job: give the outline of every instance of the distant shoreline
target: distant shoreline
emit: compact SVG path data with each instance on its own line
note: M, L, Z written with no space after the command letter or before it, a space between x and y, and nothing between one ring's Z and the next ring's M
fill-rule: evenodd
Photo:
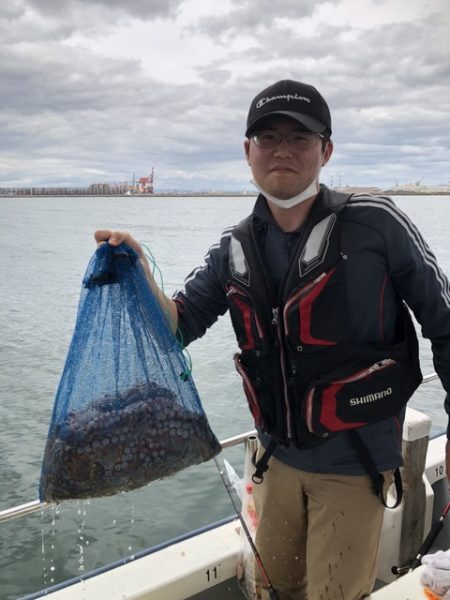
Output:
M109 193L97 194L49 194L4 194L0 193L0 198L39 198L56 197L61 198L74 197L111 197L124 198L145 197L149 198L164 197L170 198L175 197L256 197L258 193L232 192L159 192L150 194L140 193L126 195L128 194L113 194Z
M212 197L255 197L259 194L255 192L159 192L150 194L138 193L129 195L125 194L73 194L69 193L65 194L28 194L22 194L18 193L10 194L0 193L0 198L45 198L49 197L56 198L107 197L130 198L136 197L157 198L169 198ZM395 190L370 190L362 188L341 188L337 191L352 193L365 193L373 195L402 196L450 196L450 189L439 191L435 190L431 191Z
M410 196L414 195L421 196L428 196L426 195L435 196L450 196L450 190L442 191L417 192L409 191L391 191L389 190L381 193L384 195L393 196L397 195L399 196L406 195Z

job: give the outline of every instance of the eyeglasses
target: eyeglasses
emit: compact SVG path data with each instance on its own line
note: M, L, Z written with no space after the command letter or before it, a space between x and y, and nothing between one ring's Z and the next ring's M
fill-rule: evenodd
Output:
M305 149L311 147L320 139L325 139L323 135L319 134L299 131L293 131L285 135L273 130L266 130L264 131L256 132L250 136L258 147L265 149L271 149L281 144L282 140L287 140L288 144L295 149Z

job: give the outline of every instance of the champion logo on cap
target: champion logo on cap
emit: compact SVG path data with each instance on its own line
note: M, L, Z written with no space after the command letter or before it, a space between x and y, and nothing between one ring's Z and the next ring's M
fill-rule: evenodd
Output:
M301 96L297 94L291 95L293 94L285 94L283 95L279 95L270 97L266 97L262 98L256 103L255 108L260 108L266 104L273 101L282 99L287 101L296 100L304 101L309 103L312 101L305 96Z

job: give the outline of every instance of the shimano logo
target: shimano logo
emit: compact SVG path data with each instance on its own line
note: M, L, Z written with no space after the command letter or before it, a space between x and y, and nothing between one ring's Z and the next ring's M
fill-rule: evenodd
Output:
M371 403L380 400L389 396L392 394L392 387L388 387L387 389L377 392L363 396L352 398L349 401L350 406L356 406Z
M282 99L288 101L294 100L298 100L310 103L311 101L310 99L304 96L301 96L297 94L287 94L261 98L256 104L256 108L258 109L268 103L273 101Z

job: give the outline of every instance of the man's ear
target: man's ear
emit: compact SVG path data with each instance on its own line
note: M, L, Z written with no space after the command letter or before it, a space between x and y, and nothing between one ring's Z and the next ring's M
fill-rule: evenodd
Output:
M323 153L323 159L322 166L325 166L328 162L332 155L334 146L333 147L333 142L329 139L326 144L325 149Z
M244 143L244 147L245 155L248 165L251 166L250 159L250 140L246 139L245 139Z

